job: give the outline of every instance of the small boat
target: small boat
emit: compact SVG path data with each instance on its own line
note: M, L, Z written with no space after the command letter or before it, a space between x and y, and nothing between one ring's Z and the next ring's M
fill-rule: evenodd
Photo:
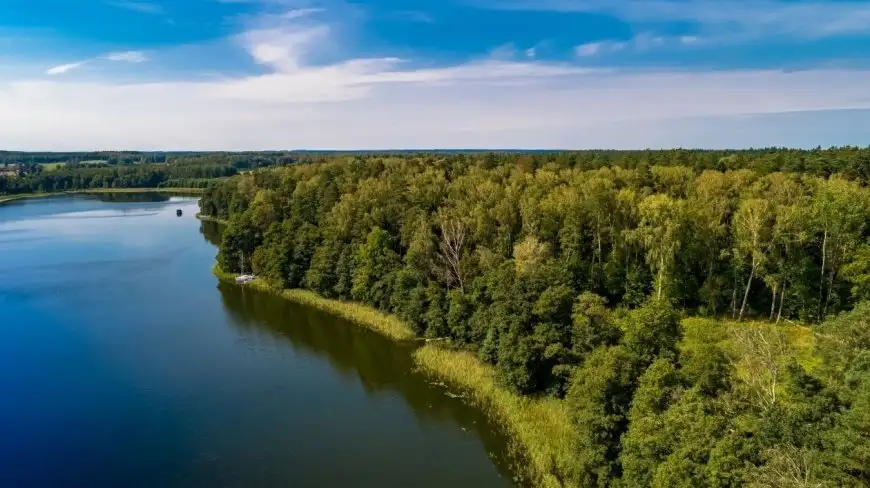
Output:
M176 213L177 216L180 217L181 217L183 213L181 209L178 209Z
M237 284L246 284L250 282L254 279L254 275L248 274L242 274L244 275L239 275L235 280Z

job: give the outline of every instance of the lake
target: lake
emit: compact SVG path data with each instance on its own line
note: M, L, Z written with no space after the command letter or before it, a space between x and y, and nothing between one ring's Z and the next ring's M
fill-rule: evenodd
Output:
M219 283L211 273L219 231L215 224L197 221L195 198L126 194L29 199L0 206L0 487L381 487L514 487L506 462L506 441L478 410L467 406L436 383L414 371L409 348L331 316L253 290Z

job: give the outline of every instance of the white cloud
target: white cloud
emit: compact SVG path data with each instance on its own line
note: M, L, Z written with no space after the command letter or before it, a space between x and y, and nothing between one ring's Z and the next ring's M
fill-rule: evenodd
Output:
M119 52L109 53L99 57L75 62L58 65L45 70L45 74L53 76L66 74L78 69L86 65L102 59L117 62L140 63L147 61L147 56L142 51L128 51L124 52Z
M390 71L383 64L350 63L317 70L216 81L133 84L105 82L67 83L48 81L23 81L0 84L0 105L9 116L0 120L0 146L33 149L229 149L443 147L599 147L596 138L622 130L621 146L633 147L648 141L651 133L662 134L669 126L678 136L681 119L696 117L724 117L822 110L870 108L866 94L870 73L862 71L665 73L573 72L540 64L519 65L514 63L474 64L436 70ZM803 142L810 146L824 143L807 136Z
M591 42L579 45L574 48L575 54L581 57L590 57L597 56L625 51L629 51L637 53L665 47L672 47L676 45L685 45L699 44L700 40L697 36L666 37L649 33L641 33L631 39L623 41L611 40L606 40Z
M284 13L279 16L281 18L288 21L305 17L315 14L320 13L326 11L322 8L301 8L288 11Z
M118 62L140 63L144 62L148 60L148 58L144 52L140 51L128 51L124 52L119 52L109 53L104 56L105 59Z
M90 61L86 60L84 61L74 62L60 65L49 68L45 73L52 76L65 74L86 65Z
M511 43L507 43L502 45L497 46L489 51L489 58L495 60L510 60L515 58L517 54L517 50L515 45Z
M606 40L587 43L575 47L575 52L578 56L585 57L590 57L608 53L613 53L621 51L627 46L627 42L619 41Z
M666 41L665 37L646 33L642 33L634 37L631 42L637 50L643 51L663 46Z

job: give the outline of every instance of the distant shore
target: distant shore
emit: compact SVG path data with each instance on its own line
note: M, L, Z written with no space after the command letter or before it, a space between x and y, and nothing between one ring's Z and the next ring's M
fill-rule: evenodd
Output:
M204 189L200 188L96 188L92 189L70 190L64 191L36 193L31 193L4 195L0 195L0 204L2 204L23 199L48 197L58 195L81 194L141 193L152 193L156 192L163 193L173 193L197 195L204 193Z

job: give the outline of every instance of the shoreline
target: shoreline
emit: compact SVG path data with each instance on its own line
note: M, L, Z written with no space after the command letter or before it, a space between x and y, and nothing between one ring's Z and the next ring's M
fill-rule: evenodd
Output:
M413 341L416 337L411 328L397 318L359 304L329 299L310 291L299 289L291 289L277 290L257 278L250 282L240 286L246 286L290 300L295 302L331 313L344 319L383 335L398 342ZM235 284L235 275L221 270L216 264L211 271L221 280L228 283Z
M91 189L69 190L53 192L31 193L4 195L0 196L0 205L19 200L34 198L42 198L60 195L89 194L133 193L174 193L194 195L198 195L203 193L205 189L199 188L95 188Z
M509 441L509 450L513 456L512 468L517 475L537 487L552 488L568 486L561 481L568 474L574 437L565 401L552 398L537 398L521 396L499 384L494 369L481 361L471 353L432 343L426 343L417 348L412 354L416 369L433 379L439 380L460 391L468 394L465 398L466 403L478 408L495 424L503 429ZM357 325L381 334L397 342L420 341L411 328L397 317L385 314L365 305L328 299L306 289L277 290L257 279L244 285L297 303L331 313ZM235 284L235 275L221 270L216 263L211 270L220 281Z
M202 214L198 212L195 216L199 221L214 222L223 225L227 225L229 221L222 219ZM214 272L217 274L217 271Z

